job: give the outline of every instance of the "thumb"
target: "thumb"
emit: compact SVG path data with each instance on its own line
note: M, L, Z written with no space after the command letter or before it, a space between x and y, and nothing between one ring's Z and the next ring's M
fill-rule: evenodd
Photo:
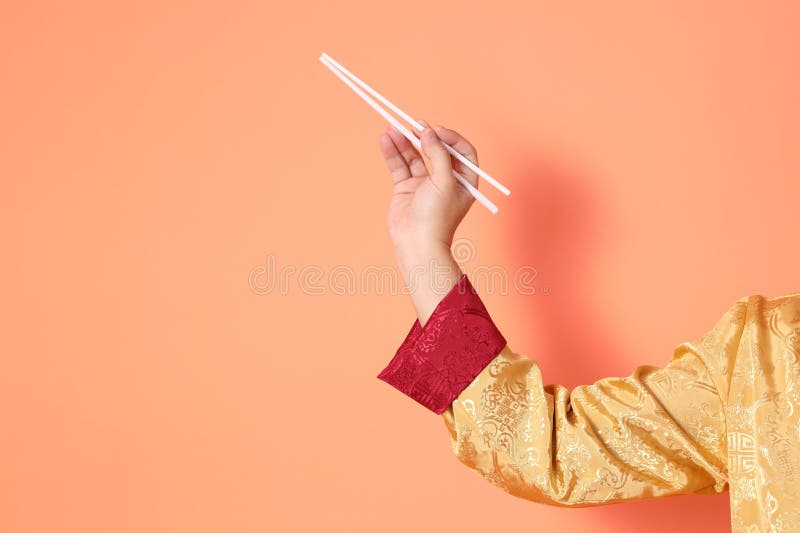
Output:
M421 134L421 143L423 151L430 161L432 169L431 174L431 178L437 186L446 190L453 187L456 182L453 173L451 156L445 148L435 132L431 127L426 124L426 128Z

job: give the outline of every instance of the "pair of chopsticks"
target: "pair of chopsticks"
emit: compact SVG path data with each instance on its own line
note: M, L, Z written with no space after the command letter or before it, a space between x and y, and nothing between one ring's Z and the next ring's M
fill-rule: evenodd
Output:
M414 127L419 132L425 130L424 126L396 106L324 52L320 57L320 61L327 67L359 96L411 142L416 149L421 151L421 142L417 137L362 90L362 88ZM450 146L442 141L445 148L457 159L507 196L510 195L510 190ZM485 196L460 173L453 169L454 176L470 193L474 198L491 212L495 214L499 211L498 207Z

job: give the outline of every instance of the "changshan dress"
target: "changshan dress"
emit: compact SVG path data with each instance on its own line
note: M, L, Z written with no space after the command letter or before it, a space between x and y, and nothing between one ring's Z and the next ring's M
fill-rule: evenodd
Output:
M390 362L377 376L441 417L449 433L451 449L460 461L496 486L517 497L549 505L582 507L685 494L714 494L729 491L733 533L800 532L800 292L772 298L756 295L739 298L705 335L677 346L665 367L638 366L629 376L605 378L570 390L558 384L545 385L537 361L511 351L465 274L442 300L423 328L417 320Z

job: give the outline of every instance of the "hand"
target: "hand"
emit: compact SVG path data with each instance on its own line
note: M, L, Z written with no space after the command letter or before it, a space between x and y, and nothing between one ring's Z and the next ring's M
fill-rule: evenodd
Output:
M423 123L427 128L420 133L422 149L430 163L431 171L427 168L419 152L403 135L390 125L380 138L380 145L394 185L388 216L388 227L400 269L409 290L421 324L425 323L441 299L461 277L461 272L450 251L455 230L475 200L453 175L454 168L477 188L479 176L452 156L442 145L440 139L477 165L477 154L473 146L456 132L440 126L430 128L427 123Z
M474 201L474 197L453 177L453 170L458 171L477 188L478 176L464 164L452 157L442 144L442 140L477 165L477 154L473 146L458 133L441 126L431 128L423 122L426 127L419 135L425 156L429 159L431 170L427 168L418 150L399 132L390 125L380 138L380 145L394 185L388 215L388 227L390 236L395 246L401 248L411 246L438 244L450 247L457 227Z

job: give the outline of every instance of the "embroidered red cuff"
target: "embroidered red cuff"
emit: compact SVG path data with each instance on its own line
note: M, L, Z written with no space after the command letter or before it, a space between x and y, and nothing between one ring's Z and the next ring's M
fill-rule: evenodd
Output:
M437 414L441 414L455 399L458 395L505 346L506 341L491 319L485 307L465 274L439 303L423 328L417 319L393 358L377 377L394 387Z

